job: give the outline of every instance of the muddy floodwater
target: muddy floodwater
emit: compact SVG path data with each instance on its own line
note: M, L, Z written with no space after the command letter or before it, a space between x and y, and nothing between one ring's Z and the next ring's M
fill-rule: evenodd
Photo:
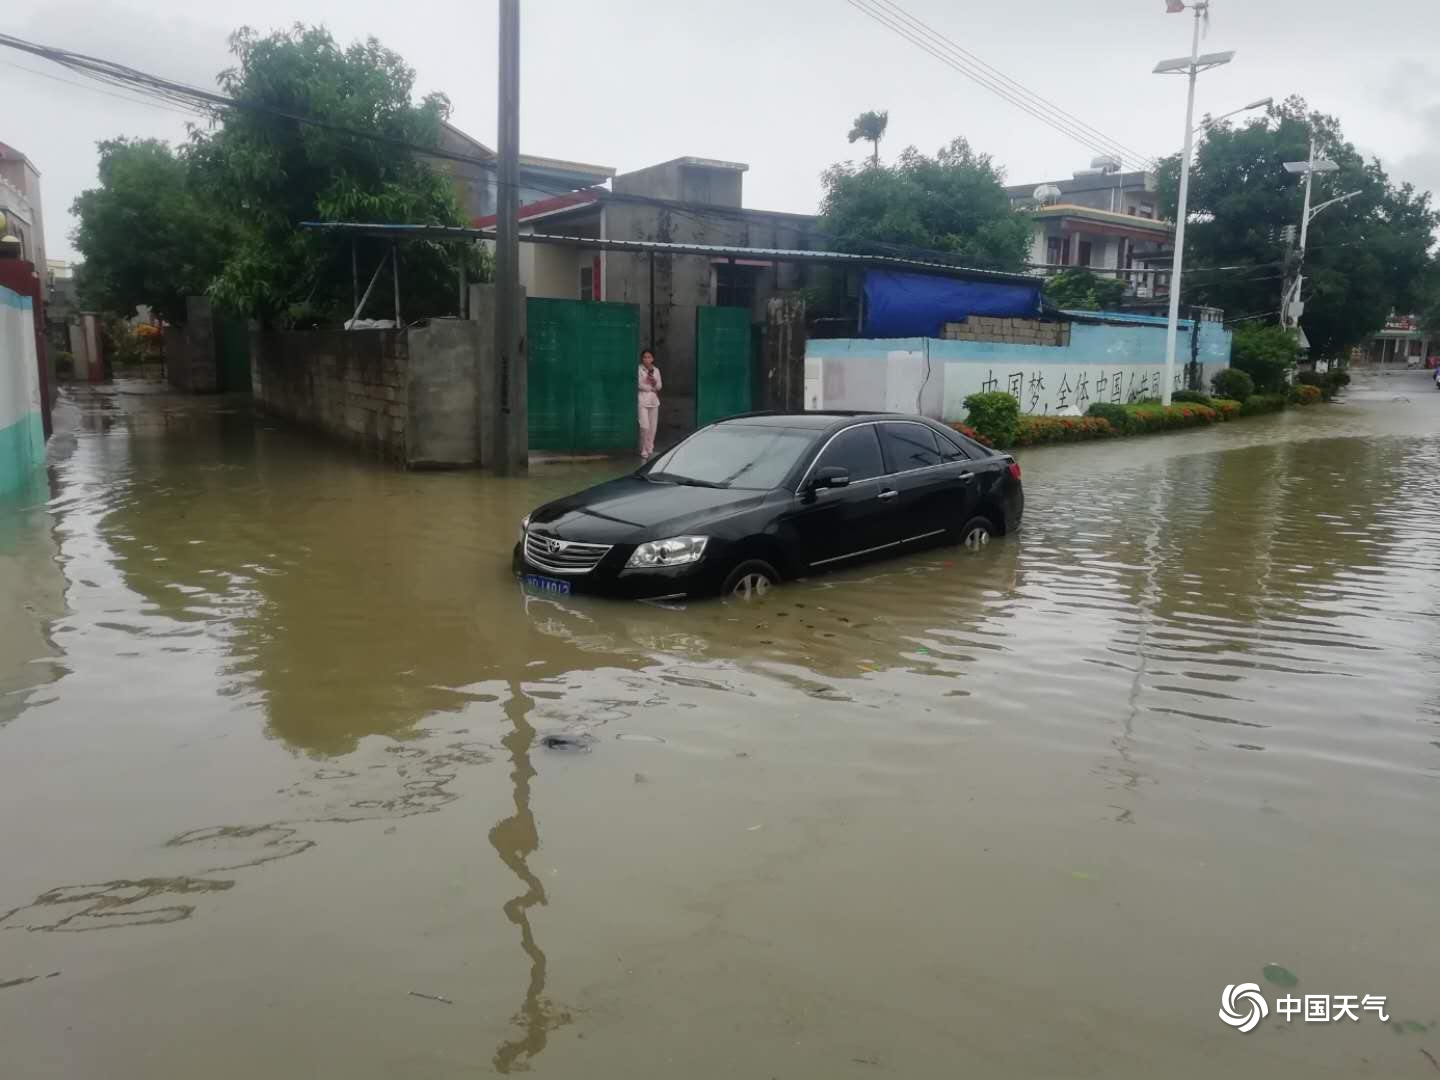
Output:
M1440 1077L1440 397L1423 373L1357 379L1345 401L1195 432L1024 453L1025 529L976 554L949 549L782 587L761 603L660 606L525 598L508 569L518 519L535 504L620 471L623 462L535 466L527 480L387 471L252 413L246 400L178 398L137 385L66 392L48 474L0 508L0 1077L162 1080L437 1078L528 1072L538 1077ZM1384 996L1385 1008L1321 1023L1277 1014L1283 994ZM1221 991L1249 981L1269 1000L1269 1015L1248 1035L1220 1022Z

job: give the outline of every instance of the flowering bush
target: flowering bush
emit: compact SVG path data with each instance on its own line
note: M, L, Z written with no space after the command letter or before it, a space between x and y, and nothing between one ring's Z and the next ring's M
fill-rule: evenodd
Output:
M1310 405L1319 402L1322 396L1322 389L1319 385L1305 384L1295 384L1290 391L1290 397L1293 402L1299 405Z
M1223 398L1212 398L1209 406L1214 409L1222 420L1231 420L1239 417L1242 412L1241 402Z
M1119 433L1109 420L1102 417L1088 416L1076 417L1075 416L1021 416L1016 446L1028 446L1079 441L1098 438L1114 437Z
M956 422L948 424L950 427L966 437L975 441L986 447L993 447L992 441L984 435L965 424Z

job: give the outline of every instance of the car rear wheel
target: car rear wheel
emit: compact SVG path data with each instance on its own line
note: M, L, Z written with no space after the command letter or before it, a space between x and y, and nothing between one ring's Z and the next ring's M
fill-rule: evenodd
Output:
M781 580L779 574L770 564L760 560L747 560L736 566L727 577L721 591L723 597L747 602L762 598Z
M996 533L993 525L987 517L975 517L966 522L959 532L959 543L968 550L978 551L984 548Z

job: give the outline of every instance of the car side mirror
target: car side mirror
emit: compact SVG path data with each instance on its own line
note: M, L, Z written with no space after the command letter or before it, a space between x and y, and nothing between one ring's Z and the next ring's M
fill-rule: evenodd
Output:
M814 491L826 488L838 488L848 486L850 482L848 470L839 466L830 466L817 469L813 476L811 486Z

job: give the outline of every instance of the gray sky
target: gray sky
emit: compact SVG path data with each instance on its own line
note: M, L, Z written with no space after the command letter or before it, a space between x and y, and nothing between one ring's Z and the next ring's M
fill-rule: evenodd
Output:
M913 143L930 152L959 133L993 156L1016 184L1067 176L1095 154L970 82L840 0L734 0L724 5L683 0L614 0L598 5L569 0L525 0L522 4L522 146L526 152L606 164L624 171L685 154L748 162L745 203L756 208L810 212L819 200L819 174L828 164L863 153L845 141L852 117L867 108L890 109L885 158ZM1301 93L1316 107L1335 114L1362 151L1380 156L1394 177L1440 189L1440 86L1427 69L1440 31L1440 7L1431 0L1217 0L1205 50L1237 49L1236 63L1202 76L1197 111L1223 112L1257 98ZM108 58L205 87L228 62L225 35L241 22L266 30L298 20L324 23L342 43L373 33L417 69L417 91L442 90L455 103L454 123L494 145L496 5L489 0L249 0L235 4L187 0L6 0L7 28L15 35ZM993 65L1120 142L1151 156L1177 150L1183 125L1184 79L1149 74L1156 61L1188 52L1189 18L1165 15L1162 0L1035 0L1013 5L945 0L900 0L902 6ZM31 57L0 49L0 138L28 154L42 172L48 254L69 258L70 202L95 183L95 141L120 134L180 139L187 117L63 82L80 77Z

